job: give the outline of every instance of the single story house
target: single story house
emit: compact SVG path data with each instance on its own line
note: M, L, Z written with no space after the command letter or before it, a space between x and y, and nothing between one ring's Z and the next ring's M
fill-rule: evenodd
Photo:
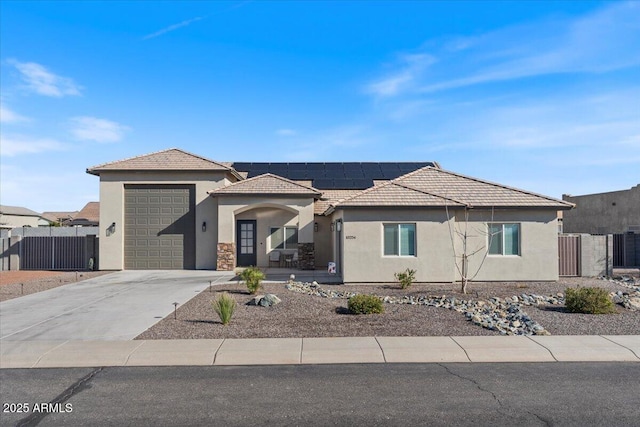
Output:
M525 280L558 280L557 211L572 209L572 203L447 171L434 162L328 163L228 163L215 161L178 149L169 149L158 152L90 167L87 172L100 177L100 240L101 269L205 269L232 270L238 266L282 266L304 269L326 268L332 262L345 283L393 282L395 273L409 268L417 270L416 279L420 282L451 282L459 280L462 267L483 281Z
M45 218L39 213L27 208L14 206L0 205L0 229L10 229L18 227L34 227L47 226L51 225L51 221Z

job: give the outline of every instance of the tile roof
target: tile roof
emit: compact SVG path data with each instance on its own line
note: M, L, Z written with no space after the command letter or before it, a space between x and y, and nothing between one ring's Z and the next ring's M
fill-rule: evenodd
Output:
M167 171L199 170L204 171L228 171L239 177L234 169L222 163L210 160L177 148L173 148L117 161L102 164L87 169L88 173L98 175L102 172L107 171L145 170L156 171L160 170Z
M78 225L90 223L99 223L100 203L98 202L88 202L74 218L70 225Z
M321 193L315 188L302 185L290 180L273 174L265 174L234 183L208 192L211 196L230 195L272 194L297 195L305 195L319 197Z
M50 221L55 222L67 222L73 219L80 211L59 212L53 211L42 212L42 217Z
M5 215L26 216L34 216L41 217L41 214L27 208L21 207L2 205L0 205L0 213Z
M561 209L570 209L573 204L549 197L502 185L469 177L437 168L425 167L383 184L373 187L332 205L334 207L389 206L452 206L487 207L539 207Z
M317 200L314 205L314 214L321 215L328 209L330 205L334 204L341 200L355 195L361 192L363 190L324 190L320 199Z

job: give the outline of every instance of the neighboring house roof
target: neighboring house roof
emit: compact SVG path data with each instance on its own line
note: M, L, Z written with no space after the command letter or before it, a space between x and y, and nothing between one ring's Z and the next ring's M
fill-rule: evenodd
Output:
M50 221L64 223L69 221L73 219L80 211L60 212L47 211L42 213L42 217Z
M427 166L439 168L437 162L378 162L314 163L261 163L235 162L231 166L239 172L246 172L248 178L270 173L295 181L302 180L309 180L314 188L322 190L349 189L357 189L361 190L374 186L374 180L390 180Z
M21 216L30 216L41 217L41 214L27 208L21 207L2 205L0 205L0 214L8 215Z
M538 207L560 209L570 209L575 205L560 200L491 182L485 181L432 167L426 167L364 191L331 205L328 212L334 208L355 207L400 206L455 206L508 208L515 207Z
M70 225L99 225L100 202L90 202L86 204L70 223Z
M87 169L87 173L98 175L102 172L109 171L183 171L187 170L192 171L225 171L233 174L240 179L243 179L234 169L222 163L210 160L200 156L175 148L148 154L134 157L118 161L101 164Z
M211 196L238 195L303 195L317 197L321 196L321 192L312 187L305 186L285 178L272 174L268 173L262 175L234 183L208 192Z

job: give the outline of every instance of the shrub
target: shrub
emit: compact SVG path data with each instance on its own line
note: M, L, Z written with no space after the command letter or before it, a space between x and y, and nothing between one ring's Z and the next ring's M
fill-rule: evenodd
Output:
M219 294L213 302L212 300L212 305L214 310L218 315L223 325L227 325L229 323L234 312L237 304L235 299L230 295L226 292L222 292L224 293Z
M384 313L384 308L381 299L373 295L365 295L361 294L350 297L348 301L348 308L351 313L356 314L363 314Z
M411 269L407 268L404 272L396 273L395 272L394 276L399 282L402 289L408 288L415 280L416 270Z
M248 267L240 275L241 279L245 281L246 286L251 294L256 294L261 287L261 283L265 276L261 270L256 267Z
M565 304L567 311L575 313L598 314L615 313L615 306L608 293L605 289L597 287L588 287L586 288L567 288L565 294Z

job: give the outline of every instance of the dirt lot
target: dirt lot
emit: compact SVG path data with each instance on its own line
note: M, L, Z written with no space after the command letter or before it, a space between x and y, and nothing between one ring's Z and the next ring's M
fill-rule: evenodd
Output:
M81 272L40 271L0 271L0 301L3 301L38 292L50 289L67 284L110 273L97 271Z

